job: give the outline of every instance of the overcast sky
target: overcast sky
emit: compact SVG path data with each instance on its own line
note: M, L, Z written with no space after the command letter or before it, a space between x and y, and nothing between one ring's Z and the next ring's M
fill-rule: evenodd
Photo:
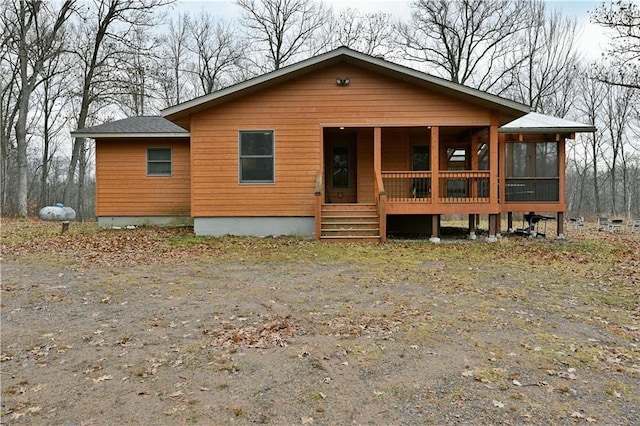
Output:
M602 1L590 0L546 0L551 7L556 7L569 16L576 16L581 27L580 40L583 55L587 58L594 59L598 57L606 44L606 38L602 27L590 23L588 12L599 5ZM382 11L403 19L409 19L411 11L410 4L412 0L324 0L336 10L348 7L361 10L363 12L373 12ZM179 0L176 9L194 12L205 10L212 14L228 18L239 17L239 8L233 4L233 0Z

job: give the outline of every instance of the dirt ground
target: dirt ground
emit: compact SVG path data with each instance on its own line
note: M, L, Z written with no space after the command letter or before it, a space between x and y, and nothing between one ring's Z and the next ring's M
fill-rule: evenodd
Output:
M294 239L197 238L188 230L97 230L94 226L73 224L70 232L59 236L57 225L2 219L1 380L1 424L109 425L128 424L420 425L425 424L640 424L640 233L607 234L585 229L567 231L567 241L503 238L498 243L451 241L436 245L422 241L391 241L386 245L364 244L335 245Z

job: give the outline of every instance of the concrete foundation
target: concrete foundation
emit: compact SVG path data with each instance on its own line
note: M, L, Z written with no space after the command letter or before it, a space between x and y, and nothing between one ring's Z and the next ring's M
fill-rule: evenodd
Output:
M315 227L315 217L199 217L194 219L194 231L196 235L221 236L227 235L242 236L279 236L284 235L310 237L314 237Z
M120 228L130 226L134 226L138 227L143 226L166 226L170 227L185 226L193 226L193 218L189 216L104 216L97 218L99 226L109 228Z

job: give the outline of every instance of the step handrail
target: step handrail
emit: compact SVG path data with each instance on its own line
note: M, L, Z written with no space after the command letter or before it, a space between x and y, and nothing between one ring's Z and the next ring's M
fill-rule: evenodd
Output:
M323 192L323 175L321 170L318 171L316 176L315 197L315 239L320 241L321 235L321 224Z
M375 202L377 207L380 233L380 240L382 243L386 242L386 211L387 195L384 187L384 183L381 172L378 170L373 171L375 175L374 186Z

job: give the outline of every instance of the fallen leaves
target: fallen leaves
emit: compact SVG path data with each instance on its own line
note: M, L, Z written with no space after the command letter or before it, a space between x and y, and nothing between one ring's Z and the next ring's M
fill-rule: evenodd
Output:
M578 411L573 411L570 415L571 418L579 419L583 419L589 423L593 423L598 421L597 420L591 417L586 416Z
M575 380L579 377L575 374L575 368L568 368L566 372L564 371L548 370L546 371L548 375L553 376L557 376L557 377L569 380Z
M102 383L102 382L113 379L113 376L111 375L103 375L99 377L92 379L94 384Z
M230 422L236 414L240 423L332 423L341 423L336 404L363 405L361 423L469 423L540 424L597 422L623 424L638 402L638 290L621 281L620 273L609 279L609 267L617 269L609 254L630 261L624 252L599 252L600 246L571 241L561 246L550 240L523 244L509 241L490 247L463 243L431 247L420 242L343 248L287 239L198 239L189 232L149 229L104 231L48 236L25 243L23 253L15 243L4 253L13 263L12 274L6 274L10 291L4 295L3 327L13 327L18 345L2 347L4 417L8 422L15 413L22 423L65 423L67 413L90 404L102 410L110 401L100 401L103 395L118 397L125 408L116 415L134 412L152 423L142 412L161 401L164 405L154 413L166 423ZM73 384L80 382L85 392L64 406L54 395L54 383ZM292 255L299 248L316 252L312 262ZM372 401L385 412L376 418L365 413ZM18 402L26 400L43 410L29 412L27 404L15 412ZM49 386L37 392L33 384L19 384L24 380ZM65 259L64 265L46 269L58 259ZM638 269L618 269L633 277ZM225 254L214 261L208 257L218 251ZM184 387L171 387L180 375ZM197 418L204 411L214 419ZM46 324L50 318L66 325Z
M39 253L77 259L84 268L97 265L123 267L154 263L180 262L191 258L194 250L202 254L217 255L223 252L224 247L216 245L200 244L178 247L172 245L172 238L190 238L194 233L188 228L141 228L117 230L113 229L100 229L94 224L75 224L71 231L61 235L57 232L53 232L50 224L40 221L22 221L17 228L9 226L5 234L9 237L3 245L3 252L13 256L21 256ZM101 303L108 303L111 301L107 298Z
M11 420L16 420L28 414L34 414L39 412L43 409L42 408L41 406L33 406L21 407L19 406L18 410L23 410L22 412L18 412L18 411L12 413L11 416Z
M242 346L254 348L267 348L276 346L281 347L287 346L290 339L299 334L303 334L304 330L289 316L283 317L276 315L274 316L261 318L265 323L244 324L247 322L245 318L240 318L238 323L225 320L221 321L221 327L214 329L204 329L203 334L214 337L211 346L221 347L238 346Z

